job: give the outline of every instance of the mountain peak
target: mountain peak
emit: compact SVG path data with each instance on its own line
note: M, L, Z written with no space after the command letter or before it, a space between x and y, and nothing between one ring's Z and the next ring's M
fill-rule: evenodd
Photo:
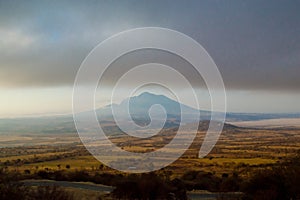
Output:
M149 92L144 92L139 95L138 96L152 95L150 96L155 95L157 95Z
M165 95L159 95L152 93L148 92L144 92L135 97L152 97L163 96Z
M168 103L166 102L173 104L179 104L179 102L175 101L172 99L164 95L151 93L149 92L144 92L140 94L139 95L130 97L126 100L124 102L128 101L134 104L139 104L147 102L150 104L155 104Z

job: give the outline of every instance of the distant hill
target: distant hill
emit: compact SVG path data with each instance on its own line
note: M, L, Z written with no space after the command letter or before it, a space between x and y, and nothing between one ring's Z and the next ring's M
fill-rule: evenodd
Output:
M195 115L200 112L201 120L210 120L211 112L206 110L198 110L176 101L167 97L163 95L158 95L146 92L139 95L128 98L124 100L119 104L110 105L97 109L97 114L100 120L112 120L112 107L120 113L124 115L124 118L127 111L127 104L129 104L129 110L132 118L137 121L141 121L142 120L148 123L150 122L149 114L148 113L151 106L157 104L161 105L165 108L167 115L168 120L174 119L179 120L181 115L180 108L181 105L182 112L187 116L190 116L190 122L193 122L195 119ZM252 121L268 119L289 118L300 118L300 113L241 113L237 113L227 112L226 115L226 121Z
M165 113L168 121L180 121L181 113L182 113L189 117L191 122L195 121L195 116L199 114L200 111L202 116L203 114L203 119L208 119L211 113L207 111L201 111L180 103L167 97L163 95L158 95L146 92L139 95L128 98L124 100L119 104L115 104L106 106L102 108L97 109L96 112L98 116L100 121L109 120L113 120L112 113L112 108L116 112L120 114L121 117L124 121L129 120L127 113L129 111L131 117L136 123L140 123L142 125L150 123L151 119L150 120L149 112L150 108L154 105L161 105L165 109ZM163 110L154 107L151 111L154 118L158 120L164 119L166 117L160 112Z
M125 99L119 104L107 105L96 110L97 115L100 122L108 132L112 132L116 133L120 131L114 122L112 115L112 108L119 113L123 123L129 120L126 114L127 110L127 105L129 105L129 111L133 120L138 124L142 126L146 126L151 122L149 114L149 110L153 105L158 104L165 108L167 119L164 128L176 127L180 122L181 113L180 110L180 106L182 108L182 112L188 117L190 123L198 123L197 118L194 117L200 112L200 121L205 121L206 125L202 123L202 127L207 126L208 120L210 120L211 111L198 110L188 106L162 95L158 95L147 92ZM29 133L76 133L72 115L64 115L66 116L26 118L6 119L0 119L0 134L22 133L20 134ZM300 113L292 114L275 114L245 113L226 113L226 121L230 122L243 121L253 121L269 119L290 118L300 118ZM154 107L152 111L153 116L157 123L164 117L160 111L162 110ZM87 112L80 114L84 116ZM226 127L230 129L234 127Z

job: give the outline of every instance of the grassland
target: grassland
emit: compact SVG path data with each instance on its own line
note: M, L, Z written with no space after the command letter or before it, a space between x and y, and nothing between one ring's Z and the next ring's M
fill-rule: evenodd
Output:
M194 142L182 157L165 169L172 171L173 176L180 176L188 170L199 170L211 172L218 174L227 173L234 171L238 172L245 176L254 170L268 166L275 165L285 158L296 154L300 148L300 129L260 129L238 128L233 128L225 129L214 148L208 156L204 158L198 158L198 153L205 131L199 131ZM69 170L71 171L83 169L92 172L100 171L113 172L115 170L106 167L92 156L78 141L77 139L71 140L74 136L67 135L67 140L62 134L61 141L66 141L66 144L55 145L43 144L41 145L3 148L0 155L1 165L5 167L9 170L25 171L26 170L34 171L43 169L52 170ZM138 152L152 151L161 147L173 138L176 129L167 129L159 136L155 136L150 139L134 139L127 137L120 137L110 139L119 147L129 151ZM108 154L106 160L114 160Z
M249 181L253 181L254 185L261 184L261 179L255 179L258 172L262 171L267 177L263 181L272 186L271 194L279 189L272 185L274 181L268 182L269 178L278 173L272 169L288 169L281 174L290 175L283 182L292 178L298 179L298 171L293 174L288 174L297 168L299 164L290 165L292 170L281 166L289 167L287 159L299 155L300 145L300 130L294 127L280 128L244 128L226 125L217 143L209 154L204 158L199 158L198 154L205 134L205 128L200 127L194 141L181 157L170 165L151 174L142 174L138 176L131 176L132 174L122 173L107 166L97 160L89 153L78 139L75 134L49 134L38 136L28 133L7 138L0 138L0 142L10 141L9 146L1 148L0 155L0 172L11 180L13 179L37 182L38 185L42 180L60 182L65 181L70 183L79 182L108 185L119 189L122 188L129 192L127 185L133 183L144 189L153 186L153 181L161 181L158 185L170 184L167 188L177 188L176 191L184 191L203 190L210 191L214 195L225 192L237 192L234 198L239 200L243 193L242 189ZM176 133L176 128L163 129L158 135L146 139L127 136L110 137L111 141L120 148L129 151L139 153L154 151L163 147L171 141ZM64 185L58 185L64 188L62 192L74 194L74 199L114 199L113 192L109 194L101 191L94 191L90 189L76 188ZM138 163L136 157L111 156L109 148L102 156L109 162L114 162L121 159L133 160L133 163ZM95 147L105 149L109 144L103 144ZM182 139L192 133L187 129ZM293 194L299 194L291 188L286 188ZM22 145L16 146L10 144L17 144L21 138ZM151 162L155 166L160 158ZM30 187L38 191L39 186L31 186ZM194 196L200 195L192 192L188 194ZM40 142L32 145L32 141ZM271 190L266 190L268 196ZM169 149L170 153L174 153L172 149ZM181 190L182 183L185 189ZM22 137L27 138L22 141Z

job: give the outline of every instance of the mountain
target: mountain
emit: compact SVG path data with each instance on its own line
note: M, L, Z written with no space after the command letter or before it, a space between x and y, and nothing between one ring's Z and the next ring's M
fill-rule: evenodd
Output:
M190 116L191 119L198 115L200 111L171 99L163 95L158 95L147 92L138 95L140 96L135 96L128 98L124 100L119 104L115 104L106 106L97 110L96 112L100 120L112 119L112 108L115 113L119 114L120 118L126 120L128 116L128 110L130 115L134 121L142 121L151 122L150 118L149 113L156 119L161 119L165 118L165 113L168 120L180 120L181 113L186 116ZM204 111L207 117L207 115L210 112ZM166 111L163 114L163 108ZM156 105L163 106L160 108Z
M147 126L151 121L149 116L153 116L153 120L152 123L154 127L160 125L162 119L167 119L164 128L175 127L180 123L180 115L181 117L180 105L182 109L182 113L188 118L188 121L192 123L197 122L195 116L200 113L201 118L199 119L202 121L210 120L211 111L198 110L171 99L163 95L158 95L146 92L145 93L125 99L119 104L108 105L96 110L97 115L100 122L107 130L116 133L120 131L114 122L112 115L112 109L119 114L119 118L121 119L121 123L125 124L132 118L134 122L142 126ZM75 133L76 131L74 124L72 115L67 115L63 116L43 117L28 118L0 119L0 134L23 133ZM226 113L226 121L250 121L267 119L290 118L300 118L300 113L273 114L249 113ZM163 112L163 109L159 108L156 104L161 105L166 110L166 117ZM127 107L129 107L130 119L127 113ZM83 116L91 111L90 111L79 114Z
M195 117L199 112L201 117L200 120L210 120L211 115L211 111L202 110L198 110L183 104L167 97L163 95L158 95L146 92L139 95L128 98L124 100L119 104L110 105L97 109L97 113L99 120L112 120L112 108L125 120L127 116L127 105L129 105L129 112L132 118L136 121L150 121L149 110L153 105L158 104L162 106L166 110L168 120L180 120L181 113L180 106L182 110L182 114L189 118L192 123L195 119ZM300 118L300 113L240 113L226 112L226 121L252 121L268 119L289 118ZM159 111L154 109L154 114L157 114L156 118L159 119ZM160 117L164 118L163 115Z

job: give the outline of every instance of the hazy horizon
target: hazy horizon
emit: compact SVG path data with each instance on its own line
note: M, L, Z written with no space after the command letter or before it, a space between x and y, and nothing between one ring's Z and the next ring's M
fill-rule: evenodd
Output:
M58 116L56 117L63 116L71 115L73 114L71 110L70 112L59 112L35 113L21 115L17 115L3 116L0 115L0 119L7 119L12 118L10 119L19 118L25 118L30 117L28 118L34 117L32 118L39 117L53 117ZM163 95L171 99L180 103L182 103L185 105L187 105L195 109L197 109L196 107L188 104L189 103L185 104L186 103L182 102L177 101L176 97L167 94L149 90L150 91L145 91L139 92L135 94L132 96L131 97L140 95L143 93L148 93L156 95ZM226 111L229 113L239 113L258 114L299 114L300 112L244 112L236 111L230 112L232 111ZM96 109L100 109L110 105L112 104L116 104L119 105L120 103L128 98L130 98L130 96L126 97L124 97L124 98L112 103L110 102L108 102L105 104L97 106ZM200 110L204 110L207 111L211 110L209 108L205 109L200 108Z

